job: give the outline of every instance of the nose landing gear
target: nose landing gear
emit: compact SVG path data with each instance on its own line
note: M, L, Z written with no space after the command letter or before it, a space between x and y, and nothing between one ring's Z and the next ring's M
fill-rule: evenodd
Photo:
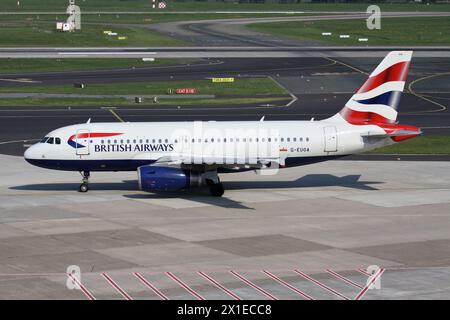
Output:
M90 172L88 171L81 171L80 173L82 176L82 182L79 187L78 191L84 193L88 191L89 190L88 181L89 183Z

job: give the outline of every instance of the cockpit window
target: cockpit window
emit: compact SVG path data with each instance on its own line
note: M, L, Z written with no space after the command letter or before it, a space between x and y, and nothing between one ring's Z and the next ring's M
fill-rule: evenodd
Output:
M48 144L53 144L54 142L54 138L52 137L50 137L47 141Z
M55 144L60 145L61 143L61 139L57 137L56 139L55 137Z
M48 141L46 140L50 139L48 137L44 137L40 142L40 143L44 143Z

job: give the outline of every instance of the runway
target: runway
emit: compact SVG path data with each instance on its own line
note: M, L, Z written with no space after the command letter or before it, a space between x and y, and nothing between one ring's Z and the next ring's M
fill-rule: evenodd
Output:
M432 48L428 47L400 46L376 46L368 47L364 46L354 47L326 47L318 45L314 46L301 46L251 47L220 47L216 46L186 47L134 48L39 48L32 47L28 48L0 48L0 58L116 58L222 58L299 58L322 57L337 58L380 57L384 57L387 52L395 50L416 50L416 57L429 58L450 58L450 47L436 47Z
M285 170L274 176L258 176L250 173L222 175L226 191L224 198L212 198L203 190L172 194L158 195L136 191L136 173L97 173L92 176L91 190L86 195L75 192L80 179L77 173L58 172L31 167L20 157L2 156L0 171L0 238L0 296L4 299L90 299L84 291L66 289L67 277L64 273L70 264L81 267L81 280L86 291L96 299L162 299L135 274L140 275L168 299L199 299L174 280L173 276L204 299L233 299L232 295L214 285L208 277L242 299L305 299L305 295L314 299L355 299L367 282L367 267L375 265L385 269L379 290L369 290L361 299L444 299L450 297L449 224L450 201L449 162L336 161ZM328 290L305 278L304 274L333 290ZM330 270L351 282L337 278Z

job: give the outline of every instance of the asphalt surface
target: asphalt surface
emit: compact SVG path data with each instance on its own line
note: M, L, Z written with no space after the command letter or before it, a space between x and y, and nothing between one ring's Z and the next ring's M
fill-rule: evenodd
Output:
M280 58L339 57L357 58L360 57L384 57L387 52L395 50L415 50L418 57L429 58L446 58L450 57L450 49L448 46L440 47L389 46L370 47L366 46L341 47L307 46L275 46L273 43L260 41L261 45L257 47L254 46L246 47L241 46L225 47L216 46L212 47L203 46L197 47L172 47L150 48L81 48L0 48L0 58L112 58L250 58Z
M307 40L295 40L277 37L250 30L246 26L251 24L275 22L298 21L344 20L357 19L365 23L364 19L368 19L368 13L346 13L344 14L333 14L305 16L279 17L252 18L207 20L195 21L179 21L147 25L148 28L155 30L159 32L203 47L220 46L226 47L233 46L249 46L247 45L270 47L280 47L285 46L290 47L321 46L319 42ZM381 17L443 17L450 16L450 12L383 12Z
M81 178L77 172L52 171L31 166L21 157L0 155L0 299L90 299L86 292L96 299L162 299L135 275L135 271L170 299L198 299L174 280L174 276L205 299L233 299L231 295L213 285L207 276L243 299L269 299L257 287L279 299L305 299L301 292L314 299L356 299L367 284L369 269L384 268L379 289L368 290L362 299L448 299L450 295L450 182L448 178L450 162L333 161L307 166L280 170L277 175L256 175L252 172L221 175L226 190L223 198L210 197L205 189L166 194L156 194L137 191L136 172L94 173L90 179L91 191L82 194L76 191ZM81 273L81 281L86 291L68 289L66 273L70 265L79 266ZM328 290L306 278L304 274L333 290ZM329 270L341 276L336 278Z

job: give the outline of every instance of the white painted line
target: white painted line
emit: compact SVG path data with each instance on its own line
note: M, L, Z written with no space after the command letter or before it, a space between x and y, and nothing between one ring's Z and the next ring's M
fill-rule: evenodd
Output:
M191 294L199 300L205 300L205 298L203 297L178 278L172 273L170 272L166 272L165 274Z
M150 289L163 300L169 300L169 298L165 295L158 289L154 286L146 279L139 273L135 272L132 274L141 281L144 285Z
M158 53L154 52L107 52L109 51L101 52L92 52L86 51L88 52L58 52L59 55L145 55L149 54L154 55Z
M284 106L288 107L298 100L298 99L294 94L290 93L290 95L293 99L287 104Z
M133 298L120 287L114 280L105 273L100 274L119 292L126 300L133 300Z
M0 78L0 81L10 82L25 83L41 83L41 81L36 81L28 79L8 79Z
M15 143L23 142L22 143L33 141L38 141L41 139L27 139L25 140L20 140L6 141L0 142L0 145Z
M236 300L242 300L239 296L235 294L230 290L225 287L209 276L204 272L199 271L198 274L217 287Z
M262 271L262 272L274 280L278 282L304 298L308 300L315 300L314 298L300 290L288 283L280 278L265 270Z
M341 35L338 37L343 38L349 38L349 35Z
M230 271L230 273L243 282L261 293L269 298L269 299L273 300L277 300L279 299L265 290L261 288L243 276L234 271Z
M322 32L323 37L324 36L329 36L333 34L330 32Z
M384 268L380 268L377 273L373 275L371 279L368 283L359 293L355 298L355 300L360 300L367 292L372 286L381 276L384 272L385 270Z
M348 298L339 292L322 283L306 274L299 270L295 269L294 272L298 274L305 279L311 282L312 282L325 290L345 300L349 300Z
M364 287L351 280L343 276L332 270L328 269L326 269L327 272L339 279L351 285L360 289L364 289L362 288Z
M368 40L368 38L359 38L358 41L363 42L367 42Z
M79 286L82 291L86 296L89 300L96 300L96 299L82 283L75 277L71 274L67 274L68 277Z

